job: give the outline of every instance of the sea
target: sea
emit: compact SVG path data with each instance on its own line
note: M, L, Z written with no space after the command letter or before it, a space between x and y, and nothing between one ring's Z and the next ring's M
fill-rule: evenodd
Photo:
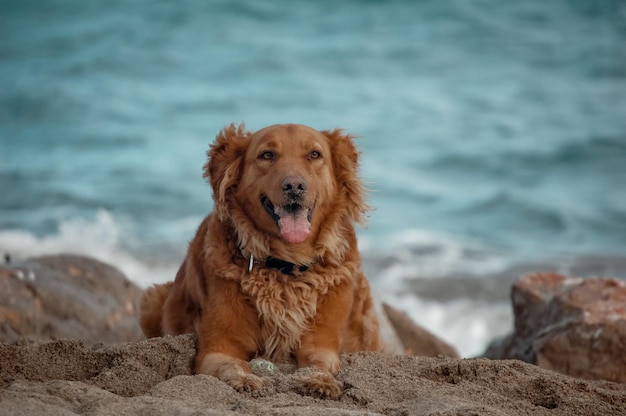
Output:
M490 0L327 0L305 1L190 0L168 1L0 0L0 254L14 262L32 256L65 253L88 255L115 265L141 287L172 279L198 224L212 208L211 190L201 176L208 146L225 125L244 122L251 132L274 123L301 123L320 129L342 128L354 135L361 152L361 176L369 190L370 213L367 226L357 230L365 270L378 296L457 348L464 357L479 356L489 343L513 330L510 292L512 283L526 273L552 270L572 275L626 278L626 2L619 0L526 0L521 2Z

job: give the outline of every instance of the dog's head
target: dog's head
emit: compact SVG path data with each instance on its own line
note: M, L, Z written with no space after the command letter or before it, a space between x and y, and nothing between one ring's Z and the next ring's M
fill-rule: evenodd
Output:
M307 126L291 124L270 126L254 133L246 132L243 126L236 127L234 123L220 132L208 153L209 159L205 167L205 174L213 189L215 208L221 220L229 220L237 232L240 247L258 256L267 255L272 242L290 245L315 247L318 251L332 249L341 250L342 243L331 243L333 239L348 239L345 233L351 230L355 222L362 224L368 207L364 201L364 189L358 177L358 152L350 136L339 130L321 132ZM260 253L253 253L260 250L259 245L268 246Z

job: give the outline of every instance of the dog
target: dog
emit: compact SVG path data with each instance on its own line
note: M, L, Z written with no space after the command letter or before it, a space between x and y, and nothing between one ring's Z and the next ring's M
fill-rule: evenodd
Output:
M302 385L304 393L320 397L336 399L342 394L343 386L334 376L340 368L340 353L362 351L384 351L384 346L369 284L362 271L354 225L363 224L369 208L365 201L365 188L358 176L359 153L351 136L340 129L321 131L299 124L273 125L251 133L242 125L231 124L223 129L210 147L203 173L213 190L214 210L201 223L173 282L150 287L142 297L140 324L146 337L192 333L197 335L196 373L216 376L240 392L262 390L269 379L252 374L248 363L252 358L261 357L277 362L295 359L298 368L312 367Z

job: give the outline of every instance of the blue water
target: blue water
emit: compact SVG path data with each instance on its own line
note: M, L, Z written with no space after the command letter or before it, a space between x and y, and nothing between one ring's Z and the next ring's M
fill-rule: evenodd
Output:
M558 255L626 254L626 3L618 0L436 1L178 1L0 1L0 250L20 255L83 249L96 256L109 249L111 259L176 264L201 218L211 209L211 193L201 176L207 147L222 126L243 120L251 131L273 123L296 122L322 129L341 127L359 137L363 177L371 191L369 201L373 208L367 229L359 230L363 246L374 253L387 248L390 240L416 248L413 255L450 261L450 256L433 257L431 253L484 253L473 261L479 272L485 253L516 259ZM148 281L152 278L133 276L133 261L125 270L136 280Z

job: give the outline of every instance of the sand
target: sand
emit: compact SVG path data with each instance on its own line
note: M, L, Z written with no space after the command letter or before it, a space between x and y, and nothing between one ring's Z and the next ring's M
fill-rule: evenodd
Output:
M203 375L192 375L191 369L195 352L195 342L192 335L151 339L139 342L90 347L78 340L62 340L45 343L0 344L0 415L229 415L242 414L265 415L362 415L366 414L409 415L626 415L626 385L600 381L587 381L558 374L518 361L503 361L480 359L429 358L410 356L387 356L376 353L357 353L342 355L342 368L337 377L344 383L344 393L338 401L326 400L303 395L299 379L306 370L298 370L290 363L278 363L270 385L264 391L253 393L238 393L216 378Z

